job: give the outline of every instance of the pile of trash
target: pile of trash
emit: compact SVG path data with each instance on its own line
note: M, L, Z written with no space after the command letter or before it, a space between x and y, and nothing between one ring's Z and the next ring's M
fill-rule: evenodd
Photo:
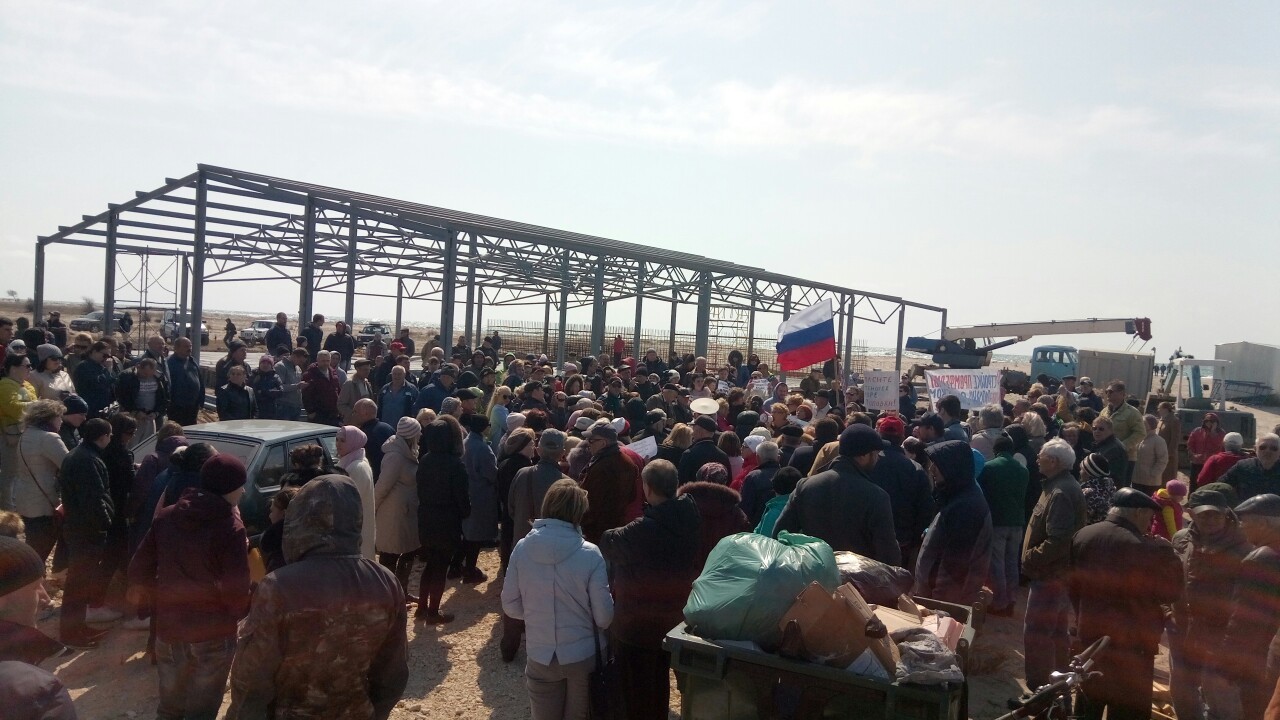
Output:
M849 552L835 553L824 541L804 535L781 532L776 540L751 532L724 537L713 550L695 583L684 612L688 632L710 640L746 643L789 659L843 668L854 674L886 681L930 685L965 682L956 654L965 626L955 618L917 604L909 594L914 580L910 572Z

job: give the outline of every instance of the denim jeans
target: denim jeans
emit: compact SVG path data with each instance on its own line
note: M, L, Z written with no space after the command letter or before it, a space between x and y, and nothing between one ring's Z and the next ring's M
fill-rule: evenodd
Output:
M993 609L1003 609L1014 604L1016 591L1019 585L1019 570L1023 530L1022 526L998 526L993 528L990 567L990 575L993 593Z
M167 643L159 639L155 640L160 699L156 714L158 720L216 720L220 709L235 648L235 639L231 637L196 643Z
M1070 608L1067 586L1064 580L1031 581L1024 624L1024 643L1026 682L1031 690L1048 683L1050 673L1054 670L1065 670L1069 657L1069 622Z

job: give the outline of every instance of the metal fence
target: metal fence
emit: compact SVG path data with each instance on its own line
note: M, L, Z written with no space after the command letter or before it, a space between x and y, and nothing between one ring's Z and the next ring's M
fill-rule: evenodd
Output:
M548 326L535 321L513 321L498 320L484 323L484 335L489 336L496 330L502 335L502 350L518 353L546 354L554 358L559 329L558 323ZM638 351L634 346L634 327L606 326L604 352L611 354L614 338L621 335L626 345L626 355L638 357L652 347L665 360L671 350L681 356L694 353L696 334L691 331L677 331L673 337L668 330L641 329L641 346ZM709 336L707 357L709 367L718 367L725 362L730 351L737 349L747 356L747 338L745 334L725 334L722 327ZM590 324L567 324L565 334L566 357L572 359L580 357L590 352L591 328ZM776 337L757 335L754 340L754 352L771 368L777 368ZM855 339L852 347L851 366L848 371L862 375L867 367L867 341Z

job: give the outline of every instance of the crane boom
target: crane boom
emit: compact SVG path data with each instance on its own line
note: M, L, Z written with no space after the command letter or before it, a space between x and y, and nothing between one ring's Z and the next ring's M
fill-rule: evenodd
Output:
M1144 339L1149 339L1150 319L1102 319L1092 318L1081 320L1048 321L1017 323L1005 323L959 327L947 327L942 332L942 339L952 341L964 339L991 339L1005 337L1015 337L1021 342L1038 335L1055 334L1076 334L1114 332L1124 332L1131 335L1145 335Z

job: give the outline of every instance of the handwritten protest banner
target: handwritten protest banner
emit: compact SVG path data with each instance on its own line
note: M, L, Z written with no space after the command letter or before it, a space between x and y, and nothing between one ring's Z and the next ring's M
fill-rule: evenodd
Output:
M863 386L865 406L869 410L889 411L898 409L898 396L899 376L894 371L886 371L872 370L867 372Z
M749 382L747 390L748 396L758 396L764 398L769 397L770 391L767 379L756 379Z
M991 369L976 369L974 370L925 370L927 385L931 406L946 395L956 395L960 400L962 409L976 409L988 404L998 404L1002 398L999 380L999 371Z

